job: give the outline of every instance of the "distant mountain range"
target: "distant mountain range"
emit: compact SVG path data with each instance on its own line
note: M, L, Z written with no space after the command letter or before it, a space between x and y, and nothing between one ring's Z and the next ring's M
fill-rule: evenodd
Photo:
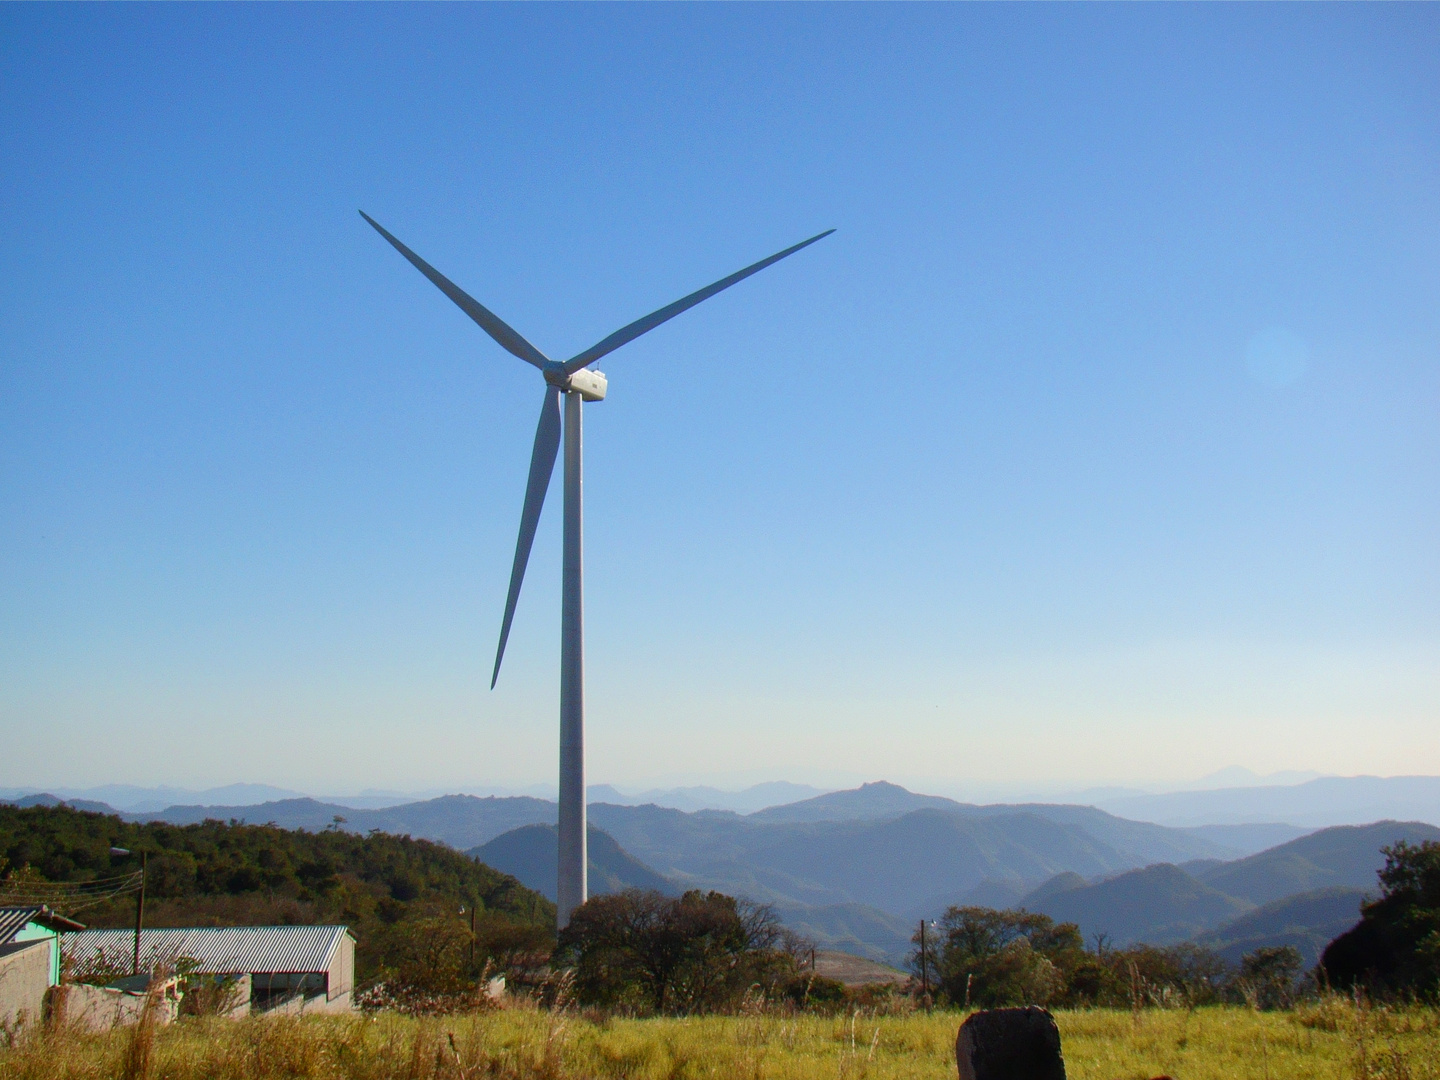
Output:
M1440 839L1440 829L1425 824L1388 822L1323 830L1236 860L1210 858L1134 865L1135 851L1121 854L1086 831L1086 825L1113 838L1155 841L1155 834L1063 808L1049 808L1057 821L1026 811L958 814L933 807L870 821L752 824L734 815L601 805L591 812L606 828L591 827L592 890L714 888L773 904L788 926L825 946L892 961L904 959L919 914L934 916L953 903L1025 908L1078 924L1088 941L1102 934L1112 945L1201 941L1233 960L1261 945L1294 944L1309 964L1328 941L1355 922L1360 900L1375 886L1385 844ZM555 887L555 831L551 826L526 826L501 836L471 853L547 894ZM1022 884L1024 867L1070 864L1029 890ZM1128 860L1126 869L1093 871L1107 860ZM897 792L881 791L893 805Z
M13 805L23 808L38 806L48 806L67 805L77 810L109 814L115 813L114 809L102 802L86 800L63 800L49 793L40 793L23 796L13 800Z
M189 824L211 819L244 821L254 824L272 823L282 828L315 831L336 824L352 832L367 832L373 829L442 842L465 851L520 826L534 824L553 824L559 817L556 803L525 796L508 797L452 795L380 809L359 809L307 798L282 800L250 806L175 806L158 813L121 815L139 822L161 820L175 824Z
M826 793L781 805L775 805L748 815L751 821L768 824L873 820L898 816L920 809L956 809L968 806L948 798L914 793L898 785L881 781L863 784L859 788Z
M1132 795L1094 800L1097 806L1121 817L1175 826L1279 822L1316 828L1388 819L1421 821L1440 826L1440 776L1378 777L1358 776L1354 777L1324 777L1297 784L1230 788L1151 795Z
M1240 787L1293 785L1319 778L1324 774L1312 771L1283 770L1261 775L1241 766L1230 766L1208 774L1193 782L1182 785L1180 790L1205 790Z
M1309 833L1295 824L1260 822L1174 826L1126 818L1091 806L1039 803L974 806L880 782L763 808L747 814L599 802L591 805L591 888L716 889L774 905L788 923L824 944L879 958L903 957L915 921L957 903L1026 907L1079 923L1085 935L1104 934L1117 944L1198 939L1246 952L1256 942L1295 943L1307 956L1326 933L1356 910L1362 891L1374 888L1381 846L1400 840L1440 839L1440 828L1418 821L1332 827ZM315 831L334 826L357 832L377 830L435 840L472 853L548 895L553 892L556 803L533 797L453 795L392 806L361 808L307 798L286 798L248 805L176 805L157 812L121 816L183 824L217 817ZM1273 799L1277 790L1307 801L1320 794L1422 797L1435 778L1401 778L1397 781L1328 778L1289 786L1234 789L1231 796ZM790 789L760 785L748 797L759 802ZM81 808L113 813L103 802L73 800ZM1214 792L1188 792L1154 799L1208 798ZM43 793L19 800L27 805L59 801Z
M22 806L35 804L27 800L43 797L54 799L79 808L97 804L107 806L107 812L143 813L159 811L171 806L183 803L222 805L239 804L252 805L267 801L306 797L301 793L264 784L235 784L203 790L195 790L172 787L144 788L132 785L113 784L84 789L62 788L43 793L22 789L0 792L0 797Z
M1120 819L1086 806L973 807L878 782L847 793L824 794L794 805L795 822L778 813L687 812L655 806L591 805L590 822L619 844L619 853L678 887L716 889L776 905L791 921L826 933L826 939L884 956L904 949L910 919L938 911L987 880L1003 881L1018 893L1068 869L1092 879L1160 861L1224 860L1243 853L1194 833ZM214 818L316 830L334 826L361 833L374 829L440 841L469 852L526 826L552 826L558 816L554 802L526 797L448 796L380 809L358 809L311 799L282 799L251 806L175 806L158 813L125 816L183 824ZM533 831L486 850L524 881L545 882L550 871L533 863L544 836ZM634 881L637 872L600 859L597 882L609 871L617 882Z
M632 795L626 795L610 785L592 785L587 789L589 802L636 806L649 804L691 812L703 810L726 810L742 814L750 814L768 807L791 803L824 794L824 789L783 781L757 784L740 791L728 791L706 786L648 790Z
M1176 791L1160 794L1117 788L1095 789L1066 796L1069 805L1089 805L1126 819L1183 828L1198 828L1220 844L1255 851L1289 837L1253 834L1246 830L1287 828L1306 831L1342 824L1360 824L1380 820L1417 820L1440 826L1440 777L1318 777L1298 771L1261 776L1232 765ZM898 812L899 805L888 807L864 786L865 797L857 797L854 791L824 792L808 785L776 781L733 792L705 786L652 789L629 795L607 784L589 787L589 802L636 806L650 804L692 812L706 809L727 810L746 815L765 814L771 821L836 820L851 812L870 818ZM70 803L103 804L124 813L156 813L180 806L232 811L312 797L264 784L234 784L200 791L169 787L144 788L131 785L55 789L47 793ZM368 791L356 795L313 798L315 802L348 810L376 810L431 800L429 795ZM941 797L905 793L904 810L972 805ZM546 788L479 791L480 797L533 797L547 802ZM16 801L45 794L33 788L0 788L0 800Z
M58 788L43 792L33 788L0 788L0 801L32 806L24 800L45 797L71 805L102 805L125 814L157 813L175 806L203 806L221 808L250 807L268 803L311 798L322 803L350 809L378 809L428 800L450 792L410 793L370 790L353 795L316 796L270 785L241 783L201 790L162 786L148 788L117 783L88 788ZM733 791L706 786L646 790L629 795L606 783L587 787L587 801L627 805L652 804L689 811L715 809L746 813L823 794L826 789L784 781L772 781ZM457 793L502 797L527 796L545 799L554 786L537 785L516 790L477 788Z

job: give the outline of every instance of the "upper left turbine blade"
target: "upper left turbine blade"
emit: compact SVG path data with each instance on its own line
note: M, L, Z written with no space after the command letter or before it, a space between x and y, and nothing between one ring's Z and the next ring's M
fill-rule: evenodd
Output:
M455 303L499 344L513 355L539 368L544 368L549 361L540 351L502 320L446 278L370 217L363 210L359 213L369 224Z

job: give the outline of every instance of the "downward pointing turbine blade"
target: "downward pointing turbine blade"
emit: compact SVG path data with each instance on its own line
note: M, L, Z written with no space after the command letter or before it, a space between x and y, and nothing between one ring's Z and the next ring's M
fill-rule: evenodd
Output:
M835 229L830 229L743 269L646 316L617 331L565 363L564 370L572 374L697 304L761 270L833 233Z
M536 432L509 588L491 684L492 690L496 683L536 530L561 440L561 423L558 388L547 385L542 410Z
M366 214L359 210L363 218L408 260L439 288L500 345L515 356L541 369L549 362L542 353L507 324L442 275Z

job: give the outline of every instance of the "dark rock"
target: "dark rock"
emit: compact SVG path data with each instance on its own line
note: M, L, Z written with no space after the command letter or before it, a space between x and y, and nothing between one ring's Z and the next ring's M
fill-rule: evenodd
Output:
M956 1054L960 1080L1066 1080L1058 1027L1047 1009L1032 1007L980 1011L971 1015L960 1028L956 1046Z

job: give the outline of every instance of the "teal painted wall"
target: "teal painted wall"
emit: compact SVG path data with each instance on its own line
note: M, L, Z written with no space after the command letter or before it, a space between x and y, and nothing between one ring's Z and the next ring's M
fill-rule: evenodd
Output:
M49 939L50 961L50 986L58 985L60 981L61 967L61 949L58 933L31 921L14 935L13 940L17 942Z

